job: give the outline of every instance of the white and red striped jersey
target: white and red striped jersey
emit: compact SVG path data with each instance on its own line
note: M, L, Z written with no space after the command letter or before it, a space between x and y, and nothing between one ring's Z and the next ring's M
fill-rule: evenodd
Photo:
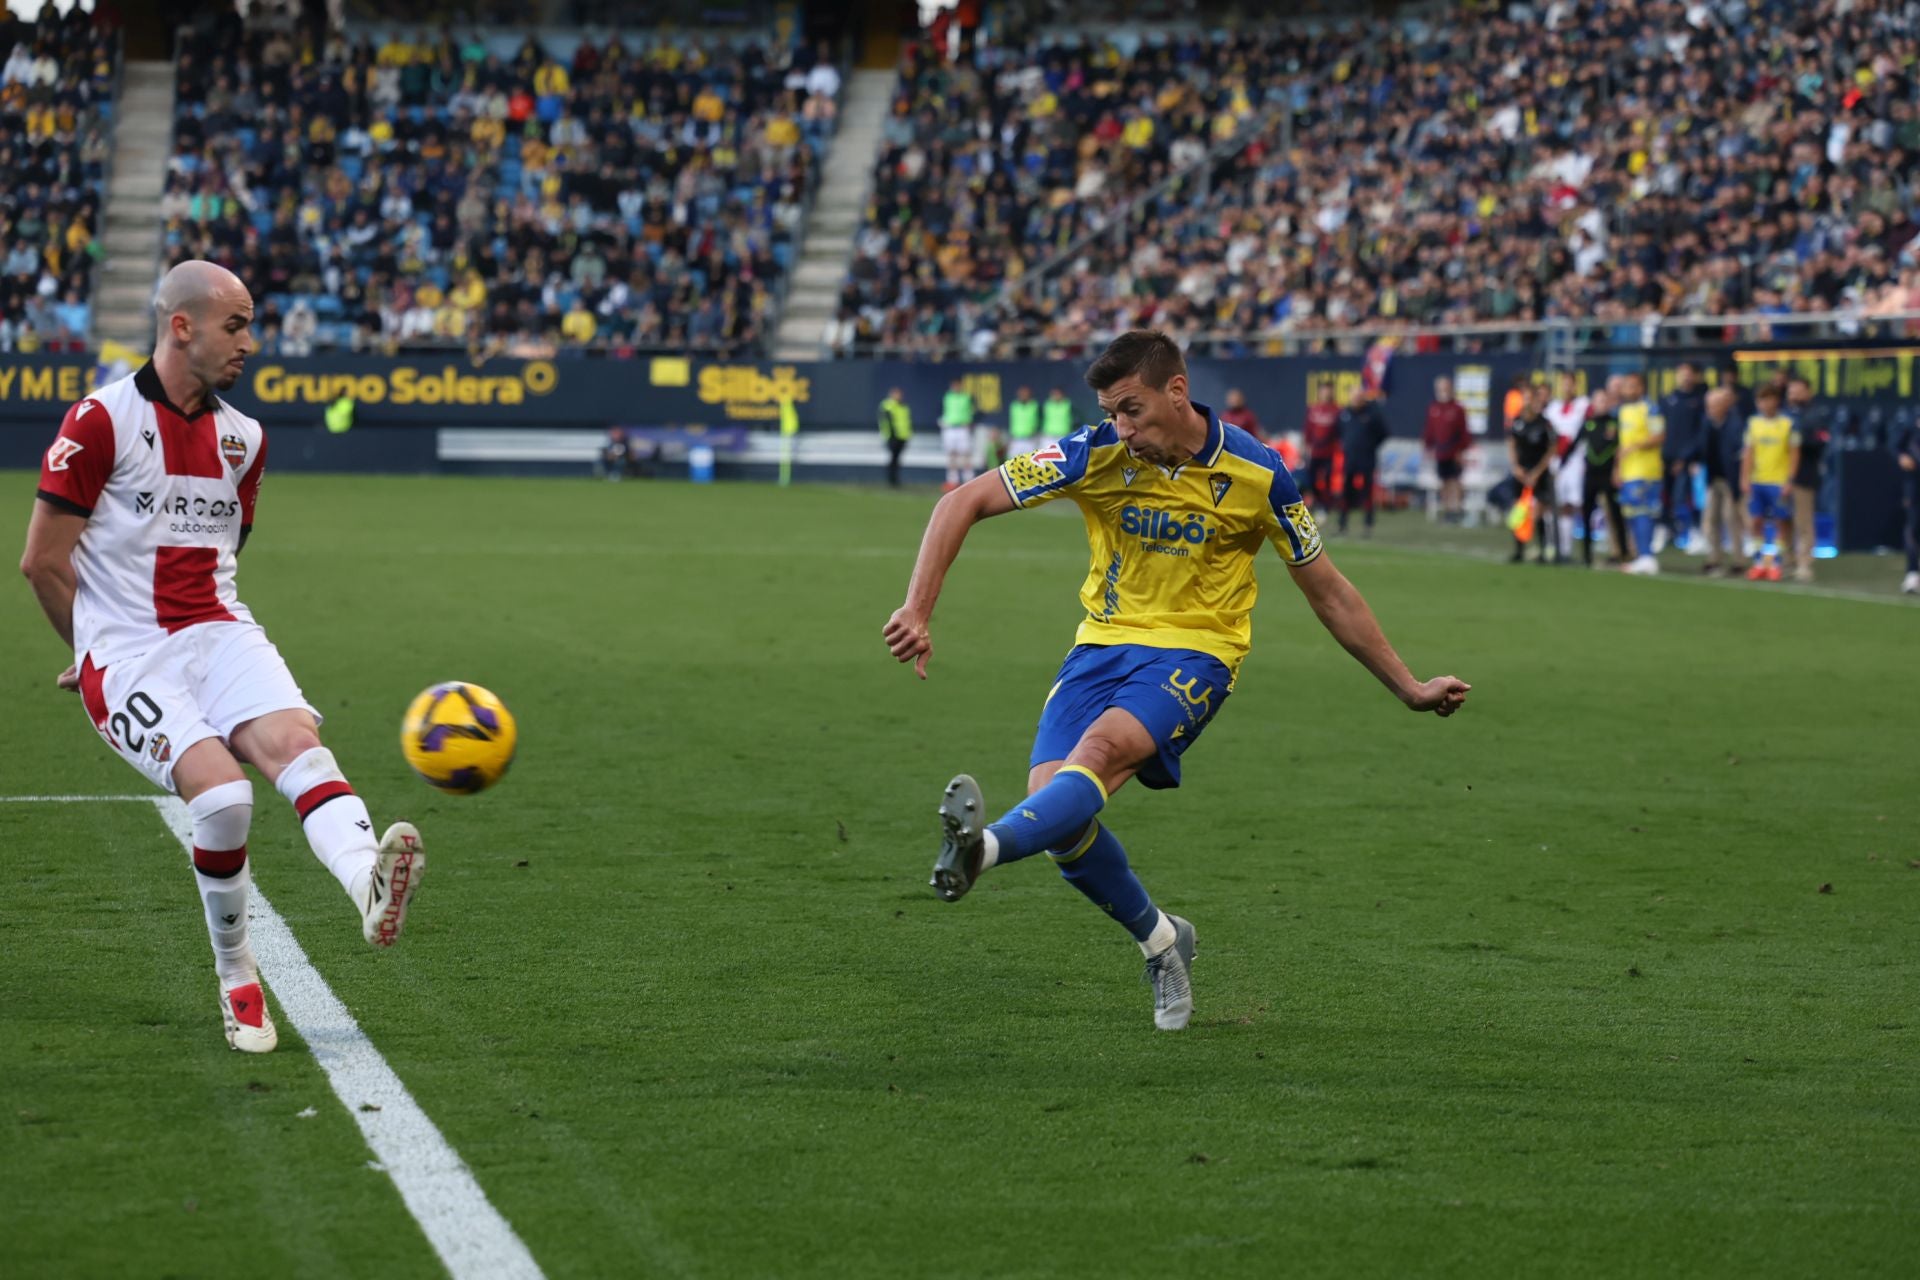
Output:
M73 617L76 659L102 667L151 649L170 634L209 621L252 621L235 592L236 553L252 523L266 452L264 431L258 422L209 395L207 407L189 417L170 403L152 364L104 386L71 407L43 461L37 496L64 511L89 517L73 557L78 584Z

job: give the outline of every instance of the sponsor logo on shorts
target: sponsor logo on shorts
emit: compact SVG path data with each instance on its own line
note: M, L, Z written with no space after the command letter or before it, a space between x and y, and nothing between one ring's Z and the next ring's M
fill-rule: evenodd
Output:
M1212 711L1211 700L1213 688L1210 684L1202 685L1199 677L1185 677L1183 668L1176 668L1162 688L1174 694L1184 705L1190 723L1205 719Z

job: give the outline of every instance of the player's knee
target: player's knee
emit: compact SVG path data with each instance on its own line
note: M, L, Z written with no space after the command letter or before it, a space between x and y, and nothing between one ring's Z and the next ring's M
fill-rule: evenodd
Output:
M233 874L244 859L253 806L253 785L243 777L208 787L194 795L186 802L192 824L195 867L210 874ZM237 854L237 859L223 858L227 854Z
M1104 780L1131 762L1131 748L1117 737L1096 729L1086 733L1075 748L1069 762L1088 769Z

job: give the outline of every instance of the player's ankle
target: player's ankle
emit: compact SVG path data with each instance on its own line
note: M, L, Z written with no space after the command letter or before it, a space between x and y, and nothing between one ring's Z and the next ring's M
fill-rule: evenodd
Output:
M1155 908L1155 922L1145 938L1139 939L1139 945L1145 957L1151 958L1162 953L1174 945L1177 936L1175 927L1166 913Z

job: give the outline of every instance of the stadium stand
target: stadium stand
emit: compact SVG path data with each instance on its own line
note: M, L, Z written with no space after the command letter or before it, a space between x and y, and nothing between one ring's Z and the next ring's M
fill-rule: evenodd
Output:
M1131 51L1118 34L963 49L953 62L918 48L906 57L893 137L878 166L875 201L842 302L839 351L1078 352L1133 324L1164 326L1200 349L1232 354L1251 333L1311 334L1362 325L1438 325L1551 320L1630 327L1654 316L1897 308L1916 295L1914 157L1920 150L1919 16L1912 5L1845 0L1551 0L1524 12L1465 4L1445 22L1400 21L1369 40L1332 34L1253 49L1244 35L1151 37ZM1078 249L1062 268L1022 280L1035 260L1015 243L1044 245L1043 257L1103 222L1113 230ZM1281 100L1250 138L1234 139L1228 123Z
M464 347L479 352L678 350L738 355L758 350L767 331L813 179L833 132L839 72L815 50L774 57L758 42L637 37L509 44L477 37L333 39L316 50L279 31L246 31L234 23L184 41L178 56L176 138L164 200L166 263L204 256L236 268L262 296L262 341L290 355L316 348Z
M0 154L0 351L81 350L92 327L93 274L111 150L109 140L119 53L115 32L76 9L59 18L49 5L44 20L32 25L0 14Z

